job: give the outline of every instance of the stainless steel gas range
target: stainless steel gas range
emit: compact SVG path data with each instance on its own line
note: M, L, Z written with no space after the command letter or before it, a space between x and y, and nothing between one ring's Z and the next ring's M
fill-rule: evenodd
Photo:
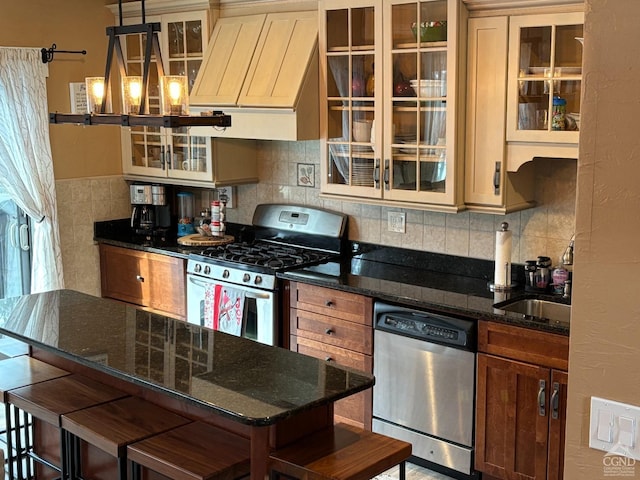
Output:
M255 240L251 242L238 242L207 248L198 253L190 255L187 264L187 321L239 336L243 336L270 345L280 345L279 310L280 300L279 295L280 289L276 274L286 270L314 265L336 259L345 250L347 231L347 215L316 208L282 204L261 204L256 207L252 222Z

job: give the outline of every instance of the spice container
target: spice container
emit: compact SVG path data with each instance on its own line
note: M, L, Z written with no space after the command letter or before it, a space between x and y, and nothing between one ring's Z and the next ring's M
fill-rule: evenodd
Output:
M559 131L566 129L566 100L556 95L553 99L553 106L551 124L551 130Z

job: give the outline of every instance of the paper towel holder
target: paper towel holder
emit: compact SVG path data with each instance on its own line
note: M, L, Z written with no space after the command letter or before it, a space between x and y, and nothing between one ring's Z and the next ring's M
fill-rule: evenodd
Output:
M494 277L494 282L488 282L488 289L492 292L508 292L515 288L518 285L509 278L510 283L507 285L497 284ZM503 232L507 232L509 225L507 222L502 222L500 231L497 233ZM507 270L510 277L510 262L506 262L504 265L505 270Z

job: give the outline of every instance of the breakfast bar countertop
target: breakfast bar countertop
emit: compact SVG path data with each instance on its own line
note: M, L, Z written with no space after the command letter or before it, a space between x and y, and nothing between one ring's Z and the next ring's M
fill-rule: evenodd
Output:
M15 338L37 348L115 377L193 404L241 423L253 426L267 426L307 410L330 403L371 387L374 381L372 375L278 348L204 328L143 310L130 305L69 290L59 290L0 300L0 334Z

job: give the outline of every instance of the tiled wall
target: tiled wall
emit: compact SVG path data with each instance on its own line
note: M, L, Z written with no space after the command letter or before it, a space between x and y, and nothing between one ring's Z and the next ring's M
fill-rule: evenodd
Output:
M103 220L125 218L130 215L129 191L127 184L121 176L105 177L60 180L56 182L56 190L65 283L65 287L94 295L100 296L100 271L98 249L93 240L93 222Z
M350 216L349 239L420 250L493 260L494 254L495 232L503 221L507 221L513 233L513 262L521 263L545 254L558 262L574 231L576 164L574 160L536 159L537 207L503 216L464 212L451 214L375 206L320 198L319 141L295 142L265 142L260 142L260 183L236 187L236 208L228 209L228 221L250 224L255 205L259 203L283 202L318 206L346 213ZM65 280L65 287L96 295L100 294L99 260L97 248L93 241L93 221L123 218L130 216L129 190L126 183L121 176L64 180L56 182ZM406 234L387 232L387 214L389 210L406 212ZM297 186L297 163L315 164L315 187ZM203 204L212 196L212 191L202 190L198 196Z

